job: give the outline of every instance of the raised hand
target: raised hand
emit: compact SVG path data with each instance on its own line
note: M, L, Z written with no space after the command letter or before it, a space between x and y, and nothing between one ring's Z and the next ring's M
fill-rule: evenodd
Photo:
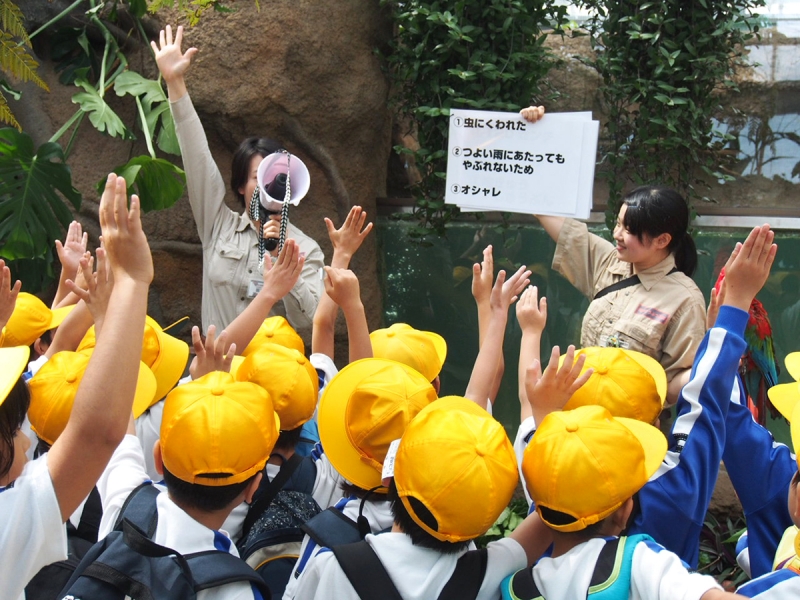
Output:
M585 362L585 354L574 360L575 347L570 345L565 356L563 363L559 368L560 351L558 346L553 347L549 363L543 374L540 361L536 360L526 371L526 391L528 400L531 406L535 423L539 424L545 416L551 412L561 410L570 398L586 382L594 371L588 368L582 375L581 371Z
M737 243L725 267L725 276L726 290L724 304L730 305L748 311L752 301L766 282L777 251L777 245L773 244L774 234L766 224L752 230L743 244Z
M490 300L492 310L498 310L506 312L509 306L514 303L522 292L529 284L531 272L527 267L523 265L510 277L506 281L506 273L502 270L499 272L491 293Z
M709 304L707 309L706 322L707 329L714 327L719 311L720 306L724 303L726 288L725 278L724 277L720 286L719 293L713 286L711 290Z
M108 177L101 199L99 211L100 223L103 234L103 241L110 269L117 284L127 280L149 285L153 278L153 261L148 243L142 228L140 203L137 195L131 197L130 210L127 206L126 183L124 179L112 173Z
M367 213L359 206L353 206L341 227L337 230L329 218L324 219L333 248L332 266L339 268L347 268L352 257L359 248L373 227L373 222L366 223Z
M96 335L98 336L109 305L109 301L113 287L113 276L108 266L108 262L104 247L99 247L96 252L97 258L97 271L93 272L94 260L90 253L81 258L79 276L85 283L85 287L71 280L67 280L66 284L69 290L86 303L95 324Z
M63 243L59 239L55 242L57 254L63 270L67 273L67 278L74 278L77 273L80 263L86 251L88 239L88 234L82 231L81 224L77 221L72 221L68 229L67 235Z
M17 297L21 287L21 281L17 280L12 287L11 283L12 279L10 269L6 266L4 261L0 258L0 329L6 325L14 310Z
M541 335L545 327L547 318L547 301L545 297L538 299L538 288L535 286L529 286L522 293L516 305L516 311L517 319L524 334L529 333Z
M165 29L160 31L158 44L152 40L151 44L158 67L164 80L167 85L170 101L176 101L185 95L187 91L184 76L189 67L192 59L197 52L197 48L191 47L184 53L181 49L183 33L183 27L179 25L173 42L171 25L167 25Z
M301 274L304 262L304 258L295 239L287 239L274 265L270 260L265 260L263 279L264 283L261 293L266 294L275 302L287 295L297 282Z
M491 296L494 276L493 255L493 249L492 245L488 245L483 251L483 259L481 263L475 263L473 266L472 293L478 305L488 304Z
M545 108L542 106L530 106L520 111L521 116L529 122L534 123L541 119L545 113Z
M361 303L360 296L360 286L357 276L351 271L347 269L331 267L325 267L325 271L326 275L324 281L326 292L331 299L344 310Z
M231 365L236 349L236 343L227 344L227 331L223 331L216 339L216 328L213 324L208 329L205 341L202 340L197 326L192 327L192 341L196 355L190 366L190 376L195 380L213 371L219 371L230 372Z

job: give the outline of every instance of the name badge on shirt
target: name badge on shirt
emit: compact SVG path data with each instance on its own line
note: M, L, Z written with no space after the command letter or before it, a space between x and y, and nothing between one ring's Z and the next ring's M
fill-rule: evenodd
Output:
M262 289L264 284L263 280L251 279L248 286L247 298L254 298Z
M626 340L622 338L618 335L610 335L604 342L601 346L608 347L613 347L617 348L630 349L630 343Z

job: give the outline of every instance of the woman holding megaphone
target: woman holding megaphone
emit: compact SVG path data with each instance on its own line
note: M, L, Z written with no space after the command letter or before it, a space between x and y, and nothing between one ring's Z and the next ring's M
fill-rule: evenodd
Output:
M233 157L231 172L231 189L245 209L243 215L230 209L224 203L225 185L219 170L212 157L202 125L189 97L184 77L198 49L181 50L183 27L178 27L173 40L172 28L168 25L160 33L159 43L151 42L159 69L167 85L171 109L182 154L190 204L203 247L202 325L204 331L213 323L219 330L228 326L247 306L263 285L263 261L277 255L284 239L295 239L305 260L300 278L284 300L286 316L294 328L309 327L324 287L318 275L325 259L318 243L288 222L287 205L297 205L308 191L310 180L308 170L300 159L282 149L280 144L267 138L247 138L239 147Z

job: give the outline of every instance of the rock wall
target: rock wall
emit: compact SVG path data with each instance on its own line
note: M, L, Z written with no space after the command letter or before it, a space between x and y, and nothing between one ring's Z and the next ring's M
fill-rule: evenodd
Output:
M353 204L361 205L374 217L376 196L385 196L386 167L391 147L391 118L387 108L388 85L374 51L391 35L391 27L375 3L368 0L307 1L293 2L286 0L263 3L237 3L233 14L206 13L199 24L185 33L184 49L194 45L199 51L186 78L190 95L204 125L213 154L225 180L229 180L231 155L241 140L250 135L270 136L283 142L288 149L302 158L311 171L311 189L306 199L290 213L292 222L317 240L328 258L332 252L322 217L328 216L340 224ZM151 294L150 314L167 324L187 314L199 324L202 265L201 249L187 200L182 198L172 208L145 215L145 227L154 252L156 275ZM96 244L98 232L96 182L131 156L147 152L143 142L124 143L99 133L87 122L80 127L70 159L74 183L85 196L80 218ZM29 85L24 87L25 103L13 107L23 127L40 143L47 140L77 108L69 99L78 89L58 83L53 64L48 61L48 40L40 35L35 48L43 63L39 71L52 89L49 94ZM353 267L360 277L364 302L371 327L380 323L381 298L376 273L376 243L372 234L355 259ZM132 68L151 78L158 75L148 47L133 45L128 54ZM130 128L138 128L131 98L118 99L109 91L110 102ZM147 24L152 33L177 17L159 12L158 19ZM34 23L50 15L33 10L40 2L22 3ZM225 200L236 208L231 192ZM65 145L70 135L59 140Z

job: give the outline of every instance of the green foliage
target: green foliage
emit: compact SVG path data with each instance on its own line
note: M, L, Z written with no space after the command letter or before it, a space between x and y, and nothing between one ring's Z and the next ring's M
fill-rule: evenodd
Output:
M482 536L476 540L476 545L480 548L484 547L489 543L507 537L519 526L528 514L528 506L525 498L518 498L513 500L503 511L490 529Z
M736 563L736 544L740 536L744 533L746 525L744 519L740 517L734 520L729 517L723 520L718 519L713 513L708 512L701 533L698 572L709 575L714 576L720 584L732 589L746 581L747 576Z
M209 10L213 10L217 12L226 13L233 12L233 9L226 5L223 0L133 0L138 5L147 4L147 11L154 13L164 8L177 8L187 20L190 26L196 25L204 14ZM256 7L260 6L258 0L255 0Z
M725 159L720 152L727 138L714 131L712 118L719 109L720 90L737 88L731 78L735 67L741 63L744 43L757 35L758 26L754 9L765 4L762 0L700 0L696 2L665 0L658 2L631 2L627 0L584 0L581 4L597 12L589 25L596 57L589 62L603 78L601 91L607 114L606 133L608 144L603 150L602 172L609 180L610 197L607 218L610 227L615 218L622 193L627 184L663 183L676 188L690 199L700 197L705 178L728 179L721 169Z
M98 131L106 133L112 137L119 137L123 139L134 139L132 135L120 118L105 101L99 90L86 80L85 74L79 74L75 80L75 84L85 90L72 96L72 102L79 105L82 112L88 114L90 122Z
M145 118L146 127L151 139L157 139L157 145L164 152L180 156L180 151L172 115L169 108L168 98L159 81L146 79L138 73L131 71L126 71L117 78L114 89L118 96L131 95L140 99ZM155 133L158 127L159 131L157 138Z
M146 212L171 207L183 194L186 181L184 171L172 163L166 160L143 155L134 158L124 165L115 169L115 173L122 176L126 182L130 194L134 191L140 198L142 210ZM99 194L105 185L105 178L96 185Z
M394 102L410 133L418 138L420 149L415 151L399 146L394 150L410 159L419 171L422 180L411 189L415 199L415 216L422 224L416 235L421 237L433 230L441 234L458 209L444 204L444 192L449 115L452 108L504 111L516 111L546 93L540 81L557 61L543 45L547 35L546 30L555 27L557 32L566 19L566 7L549 0L534 3L523 0L459 0L455 2L410 0L381 0L381 4L389 8L395 25L395 36L384 59L393 84Z
M68 200L76 210L80 207L81 195L72 185L70 168L64 163L63 151L58 144L47 142L35 150L32 139L26 134L11 128L0 129L0 241L0 256L10 262L16 277L24 279L28 290L38 291L37 285L43 285L48 278L54 243L73 218L62 198Z

